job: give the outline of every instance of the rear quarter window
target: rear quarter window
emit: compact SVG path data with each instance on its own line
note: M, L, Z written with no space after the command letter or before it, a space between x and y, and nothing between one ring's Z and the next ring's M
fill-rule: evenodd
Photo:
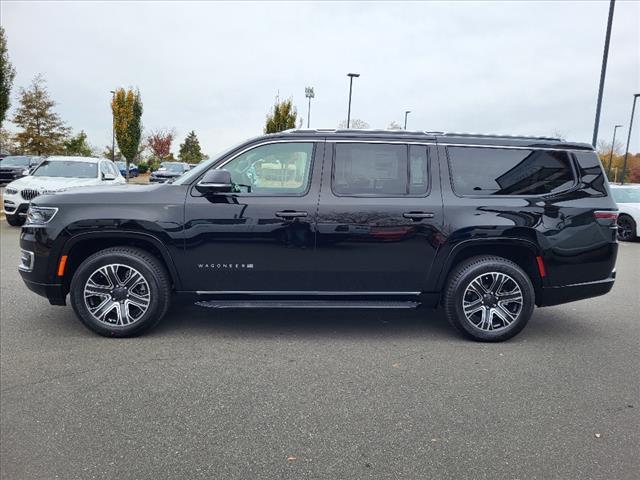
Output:
M456 194L464 196L483 195L542 195L566 190L575 184L575 177L568 152L547 150L469 147L449 147L447 149L453 188Z

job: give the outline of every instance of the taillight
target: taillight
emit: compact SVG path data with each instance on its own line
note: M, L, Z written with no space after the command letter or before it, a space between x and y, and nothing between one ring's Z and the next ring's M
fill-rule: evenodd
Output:
M618 211L595 211L594 214L596 219L603 220L609 220L616 221L618 217Z

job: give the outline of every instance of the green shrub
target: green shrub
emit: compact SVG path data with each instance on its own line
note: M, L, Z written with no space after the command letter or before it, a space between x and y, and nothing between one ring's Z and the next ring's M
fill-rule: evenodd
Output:
M148 172L149 170L149 164L145 161L143 161L138 164L138 169L139 173L143 174Z

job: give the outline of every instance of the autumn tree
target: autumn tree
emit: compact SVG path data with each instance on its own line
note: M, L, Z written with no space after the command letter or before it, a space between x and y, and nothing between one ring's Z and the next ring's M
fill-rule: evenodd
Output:
M288 99L280 102L277 100L273 107L272 113L267 115L266 124L264 130L265 133L275 133L286 130L291 129L296 127L297 109L293 106L292 99Z
M63 142L64 151L62 152L66 155L73 156L92 156L92 149L87 142L87 136L84 131L80 131L77 135L70 137Z
M367 129L370 127L368 123L360 119L355 118L351 119L350 118L350 123L349 128L352 129ZM339 129L346 129L347 127L347 121L343 119L338 126Z
M20 88L19 105L12 121L23 130L15 134L15 139L23 153L33 153L39 155L50 155L60 153L63 149L63 142L70 130L53 110L55 103L49 96L44 78L40 75L36 75L28 89Z
M199 141L194 131L191 131L185 139L184 143L180 144L179 157L181 161L194 164L200 162L203 158Z
M6 117L6 113L10 106L10 95L15 75L15 69L9 60L5 29L0 25L0 129Z
M175 130L158 129L151 132L147 137L147 145L151 151L152 155L156 157L161 161L167 160L171 155L171 146L175 136Z
M114 127L118 146L126 161L126 173L127 181L129 178L129 165L139 152L139 148L142 135L142 126L141 119L143 107L139 91L130 88L127 90L120 88L114 92L111 104L114 122Z

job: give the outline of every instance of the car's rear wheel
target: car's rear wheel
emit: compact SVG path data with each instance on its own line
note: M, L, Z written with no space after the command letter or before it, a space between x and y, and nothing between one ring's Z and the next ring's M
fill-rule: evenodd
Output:
M21 226L25 223L26 219L16 214L17 215L10 215L5 213L6 219L8 224L12 226Z
M98 252L84 260L73 276L70 291L71 304L79 319L89 328L95 332L104 336L123 337L135 336L157 325L167 311L170 300L170 283L168 275L162 263L153 255L141 249L129 247L113 247Z
M533 311L535 300L535 292L529 277L517 264L501 257L481 256L466 260L456 267L450 274L444 295L444 305L447 318L452 325L468 337L478 341L502 341L513 337L525 327Z
M622 241L631 241L635 238L637 229L636 224L634 220L631 216L624 214L618 215L617 224L617 231L618 239Z

